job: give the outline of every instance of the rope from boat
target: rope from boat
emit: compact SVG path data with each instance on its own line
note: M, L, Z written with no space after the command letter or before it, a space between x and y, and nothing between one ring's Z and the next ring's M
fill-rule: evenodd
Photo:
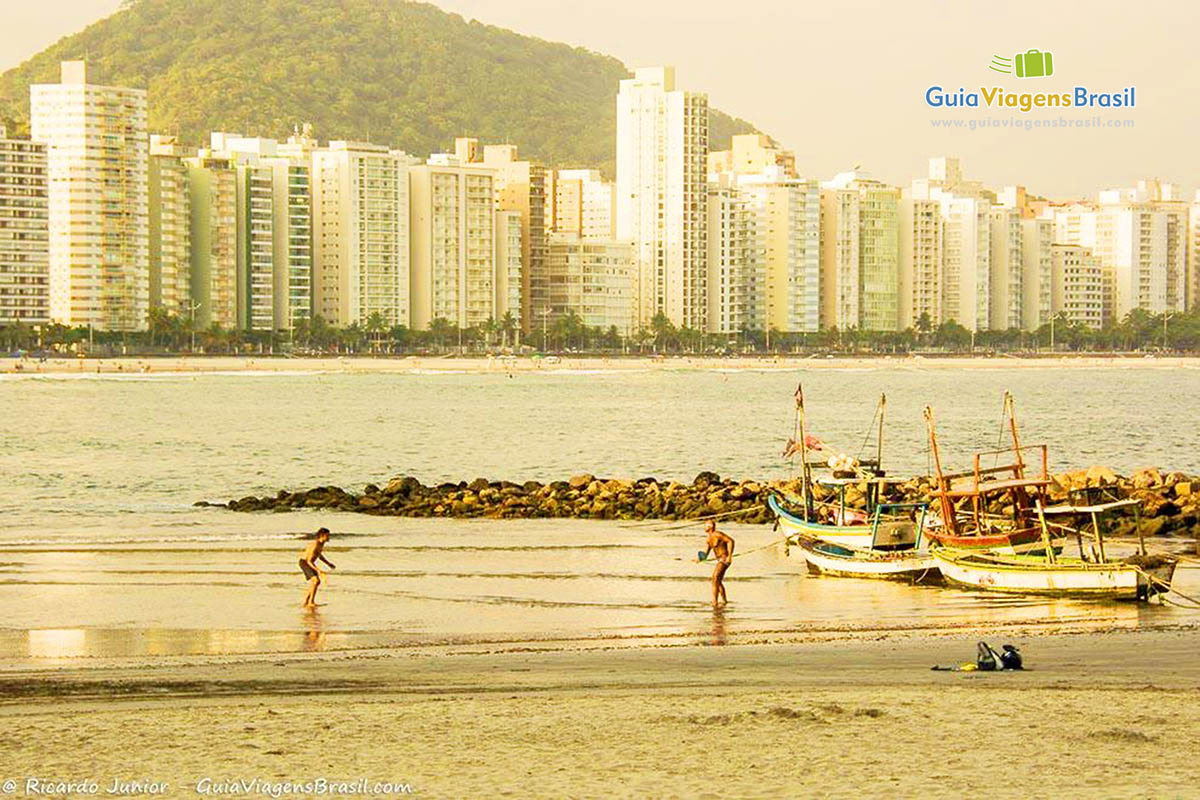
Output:
M619 526L628 529L673 530L692 526L696 523L738 515L760 510L764 507L761 503L756 505L732 511L711 514L686 520L667 521L660 519L642 521Z
M1178 603L1171 603L1179 607L1200 609L1200 599L1194 598L1181 592L1173 587L1170 583L1164 581L1148 573L1139 566L1132 565L1137 573L1143 576L1149 583L1160 586L1168 593L1173 593L1194 605L1188 606ZM1171 602L1166 597L1162 597L1164 601Z
M789 541L790 536L786 536L758 547L743 551L735 552L732 558L736 558L764 550ZM681 557L675 557L674 560L680 561L687 560L695 560ZM711 563L707 560L697 562L703 564Z

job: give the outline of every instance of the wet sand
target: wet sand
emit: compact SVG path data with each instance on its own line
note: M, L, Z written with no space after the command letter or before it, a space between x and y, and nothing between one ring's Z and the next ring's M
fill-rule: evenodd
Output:
M817 796L1177 797L1193 794L1200 774L1193 752L1200 725L1200 670L1193 632L1147 632L1044 636L1020 642L1030 670L1020 673L931 672L929 666L971 660L976 637L924 637L763 647L685 647L616 651L296 657L119 667L0 673L0 741L8 776L131 778L168 781L173 795L194 796L198 779L310 780L320 777L408 782L419 796L655 796L708 797Z
M995 369L1067 367L1200 368L1200 357L1153 357L1136 354L1109 356L1047 354L1039 356L924 356L908 355L859 357L791 356L728 358L685 356L562 357L539 358L443 357L431 356L393 357L346 356L288 358L267 356L155 357L92 358L88 359L55 358L42 362L0 357L0 374L115 374L119 375L217 373L397 373L406 374L445 373L551 373L631 371L756 371L811 369L869 369L895 367L930 369Z

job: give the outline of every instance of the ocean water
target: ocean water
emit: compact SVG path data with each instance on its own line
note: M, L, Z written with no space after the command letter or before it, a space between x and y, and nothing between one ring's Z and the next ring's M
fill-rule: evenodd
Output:
M405 473L429 482L472 479L553 480L577 473L690 480L700 470L762 480L787 474L779 455L794 425L794 386L803 380L812 432L840 451L864 455L874 447L869 427L880 392L888 393L884 462L893 475L925 473L928 457L921 408L933 405L945 463L966 468L972 452L997 445L1002 390L1015 393L1024 442L1049 444L1055 470L1105 464L1124 472L1149 465L1200 473L1200 371L1149 364L1108 368L932 369L908 367L795 371L644 371L518 374L275 374L0 376L0 472L6 480L0 499L0 659L11 661L254 653L389 647L502 647L745 642L901 628L943 628L988 623L1140 626L1193 623L1195 613L1172 607L1025 600L884 583L808 578L797 554L785 554L770 526L727 525L742 550L764 547L736 562L729 579L730 609L716 616L706 604L708 569L690 562L701 540L698 528L576 520L407 520L334 513L248 514L192 507L192 503L336 483L354 490ZM323 524L335 530L329 557L337 564L316 613L297 608L305 587L296 564L304 535ZM1196 573L1181 569L1176 585L1190 586Z

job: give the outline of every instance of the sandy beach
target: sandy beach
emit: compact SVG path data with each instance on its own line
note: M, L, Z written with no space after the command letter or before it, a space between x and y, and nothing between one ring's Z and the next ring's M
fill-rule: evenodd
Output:
M151 357L27 360L0 358L0 374L97 374L288 373L434 374L473 373L581 373L620 371L768 371L903 368L934 369L1095 368L1200 368L1200 357L1048 355L1036 357L997 356L991 357L936 357L901 355L889 357L774 356L727 358L687 356L665 356L579 357L568 355L544 358L518 357L355 356L314 358L291 358L274 356Z
M231 780L300 781L321 779L403 783L423 797L501 796L620 797L904 796L957 797L987 793L1015 797L1182 797L1193 793L1200 771L1192 755L1200 722L1200 669L1191 632L1151 632L1040 636L1018 640L1030 669L1022 673L933 672L930 666L971 660L977 636L883 638L879 641L760 646L487 654L302 657L8 673L0 676L5 779L135 779L168 783L171 796L197 796L197 790ZM1010 640L998 632L992 645Z

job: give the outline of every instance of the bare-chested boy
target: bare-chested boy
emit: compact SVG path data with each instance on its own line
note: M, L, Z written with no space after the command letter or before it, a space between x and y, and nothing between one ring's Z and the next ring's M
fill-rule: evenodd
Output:
M335 565L323 556L323 550L330 538L330 531L323 527L318 530L315 538L306 548L299 560L300 569L309 583L309 587L304 599L304 606L308 608L315 607L316 593L326 575L317 567L316 562L319 560L325 563L331 569L336 569Z
M714 520L709 520L706 525L707 542L705 550L701 560L706 560L710 551L717 560L712 577L712 585L713 607L717 608L721 604L727 604L726 592L723 579L732 561L735 543L731 537L718 530Z

